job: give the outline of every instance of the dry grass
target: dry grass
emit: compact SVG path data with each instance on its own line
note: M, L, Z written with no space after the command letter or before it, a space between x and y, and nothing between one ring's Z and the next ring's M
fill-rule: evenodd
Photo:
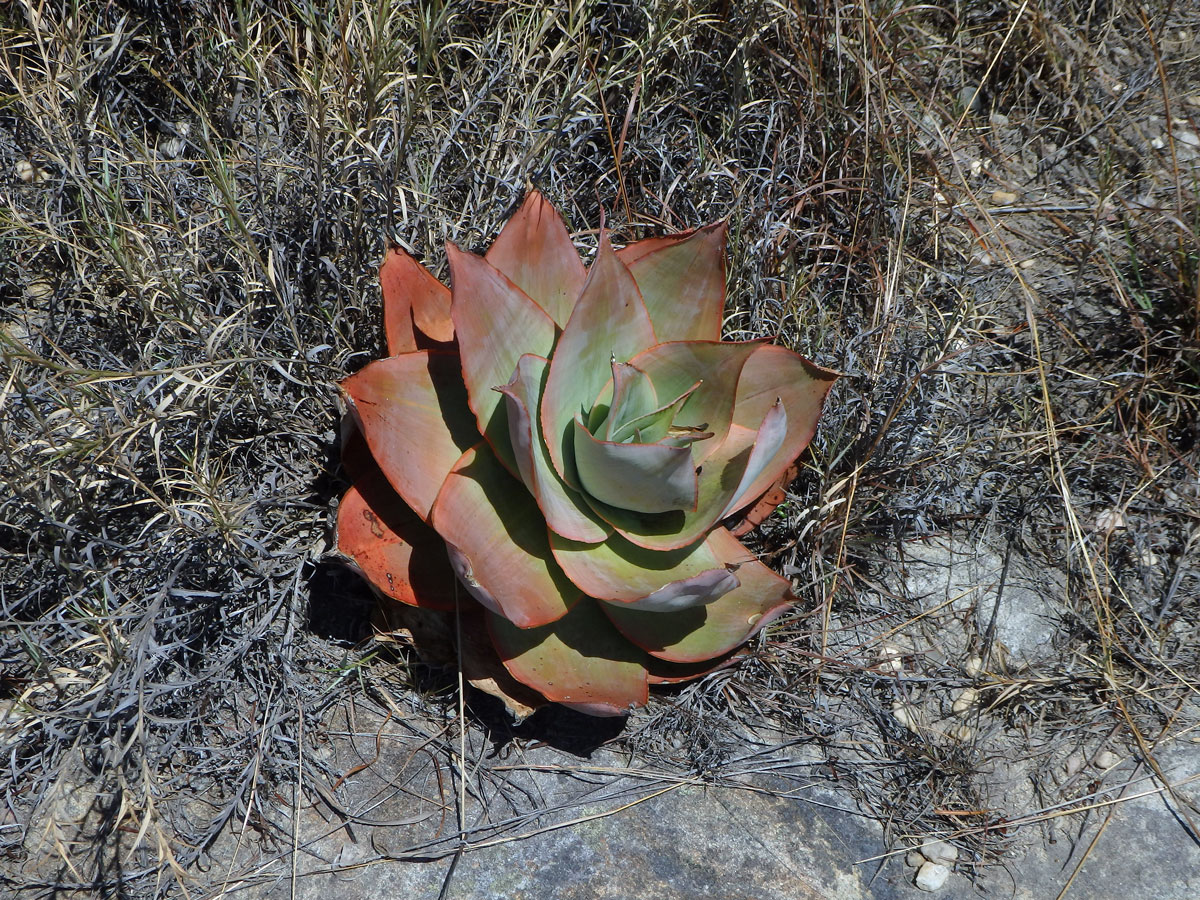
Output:
M547 738L574 748L609 740L662 773L735 781L771 749L748 751L760 730L811 743L898 848L936 834L953 839L982 878L1026 834L1113 795L1079 769L1106 747L1125 760L1106 784L1165 778L1158 756L1200 722L1200 204L1196 5L981 4L949 8L775 3L456 3L268 3L255 0L58 4L21 1L0 5L0 360L0 616L3 879L36 895L74 886L116 896L207 892L254 846L282 867L295 866L300 801L335 803L359 771L319 752L338 729L373 740L376 728L412 750L399 767L449 808L451 838L422 836L396 857L434 855L508 832L452 831L468 786L519 823L544 814L483 759L489 742ZM760 551L794 580L805 603L764 638L747 664L660 699L615 731L553 717L510 735L481 702L466 734L456 725L456 680L366 641L366 591L325 560L340 482L336 382L383 350L374 271L388 237L407 244L443 276L442 240L483 247L533 181L563 208L587 247L602 206L624 238L731 218L729 335L770 335L845 373L791 500L757 537ZM1030 593L1043 598L1036 653L1005 647L1007 609ZM991 561L940 596L928 586L968 563L929 553L935 540ZM997 757L1026 759L1019 785L996 777ZM968 710L950 708L965 687L980 692ZM378 715L363 732L355 705Z

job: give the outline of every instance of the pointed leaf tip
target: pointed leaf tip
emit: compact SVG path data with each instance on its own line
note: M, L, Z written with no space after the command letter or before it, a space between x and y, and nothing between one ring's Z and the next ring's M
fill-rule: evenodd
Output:
M487 261L506 276L546 312L559 327L565 327L586 278L586 271L560 214L538 190L530 190L518 211L507 222L486 254Z
M722 221L688 232L638 241L617 252L628 267L638 285L660 341L693 340L720 340L726 290L725 249L727 240L727 223Z
M428 348L428 342L448 343L454 340L454 328L450 314L451 292L422 265L402 248L394 247L387 254L379 270L379 278L383 300L385 332L389 356ZM429 340L422 340L421 335Z

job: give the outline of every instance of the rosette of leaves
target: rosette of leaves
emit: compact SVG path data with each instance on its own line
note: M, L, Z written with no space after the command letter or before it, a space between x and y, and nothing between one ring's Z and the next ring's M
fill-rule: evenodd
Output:
M595 260L586 269L558 212L533 191L482 257L447 244L451 291L402 249L392 249L380 271L389 358L372 362L342 383L370 457L359 454L354 483L339 509L339 549L385 597L411 606L470 613L470 627L485 631L507 674L546 699L597 715L620 714L647 701L650 684L687 680L727 663L753 634L794 602L787 582L753 556L730 531L750 513L755 522L780 498L779 483L811 438L834 374L767 341L721 342L725 285L725 223L614 248L602 228ZM488 643L475 634L460 643L473 654Z

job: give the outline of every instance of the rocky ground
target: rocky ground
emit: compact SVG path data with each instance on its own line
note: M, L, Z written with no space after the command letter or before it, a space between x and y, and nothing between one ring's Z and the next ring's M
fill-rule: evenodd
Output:
M20 897L102 896L759 897L1061 896L1194 898L1199 890L1200 635L1200 9L1194 4L985 4L891 8L818 4L534 4L129 2L73 5L0 4L0 386L0 796L0 884ZM730 219L728 336L770 336L843 373L788 501L749 539L761 557L792 580L801 603L760 638L741 666L662 694L626 720L597 720L547 709L519 726L450 671L424 666L403 639L372 634L373 596L329 554L340 494L338 381L383 351L375 270L388 239L401 241L444 276L443 240L484 248L531 181L561 207L587 255L602 206L622 240Z

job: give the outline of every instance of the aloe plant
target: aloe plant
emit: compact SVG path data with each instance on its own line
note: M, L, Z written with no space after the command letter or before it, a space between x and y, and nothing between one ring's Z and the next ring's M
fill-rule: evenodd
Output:
M492 646L509 674L545 698L596 715L621 714L648 701L648 685L690 679L728 662L752 635L794 602L788 582L757 560L730 531L738 523L757 520L780 498L779 483L811 438L834 375L787 349L763 341L721 342L725 284L725 223L614 248L602 228L595 260L586 269L557 210L532 191L482 258L447 243L452 293L402 249L392 249L380 270L389 358L372 362L342 383L374 465L362 465L339 510L339 549L385 596L412 606L446 610L474 601L483 607Z

